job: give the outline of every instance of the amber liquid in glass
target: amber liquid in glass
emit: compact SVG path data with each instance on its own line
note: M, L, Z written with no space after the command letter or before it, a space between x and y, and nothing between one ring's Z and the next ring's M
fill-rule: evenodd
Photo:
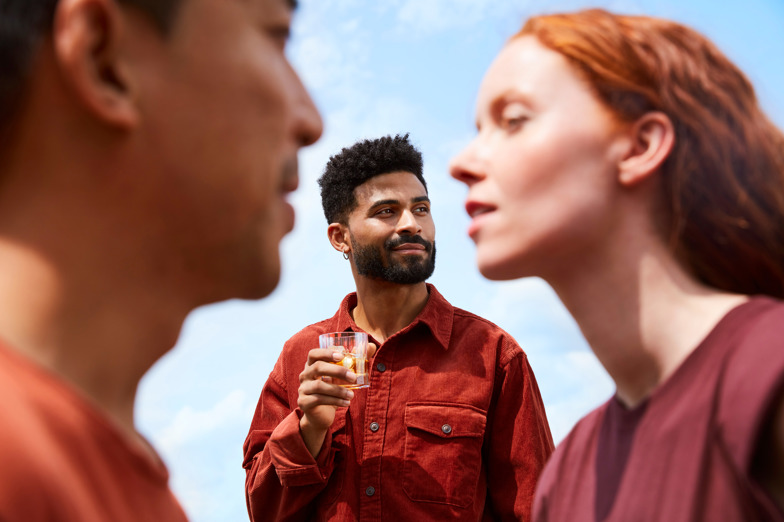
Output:
M357 389L369 387L369 382L367 370L367 359L363 357L358 357L352 353L344 353L342 360L335 363L336 364L351 370L358 376L355 384L341 379L335 378L331 379L333 383L346 388L353 389Z

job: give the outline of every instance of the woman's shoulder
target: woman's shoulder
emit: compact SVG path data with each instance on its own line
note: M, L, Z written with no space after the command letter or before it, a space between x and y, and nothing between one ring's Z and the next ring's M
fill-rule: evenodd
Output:
M771 333L778 334L784 331L784 302L768 296L751 296L749 300L730 312L727 316L733 326L743 334L740 340L744 341L746 336L766 335Z
M784 371L784 302L768 297L753 297L745 304L732 311L733 317L728 317L730 323L725 328L725 342L730 343L724 377L727 385L739 380L750 380L755 381L754 377L758 372Z
M766 297L754 297L744 306L743 315L737 322L739 330L733 341L724 368L718 401L717 421L720 425L723 440L738 466L744 467L749 463L761 430L777 405L783 401L784 365L784 302Z

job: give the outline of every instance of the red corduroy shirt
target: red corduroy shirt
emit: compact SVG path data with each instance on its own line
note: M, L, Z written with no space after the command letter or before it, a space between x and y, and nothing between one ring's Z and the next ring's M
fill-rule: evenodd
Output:
M429 301L415 321L380 345L372 363L369 389L357 390L349 408L340 408L316 460L309 454L298 429L302 413L297 407L299 378L309 351L318 345L318 334L334 331L359 330L350 313L357 303L356 293L347 295L334 317L309 326L289 339L264 387L245 443L246 497L251 520L408 521L445 521L528 520L537 478L554 447L538 387L524 352L510 335L485 319L452 306L429 284Z

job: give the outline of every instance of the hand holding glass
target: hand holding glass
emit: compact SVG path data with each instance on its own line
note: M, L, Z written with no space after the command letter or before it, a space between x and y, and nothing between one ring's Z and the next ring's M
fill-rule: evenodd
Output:
M319 335L319 344L321 349L328 349L345 355L341 360L334 363L343 366L356 374L357 380L353 383L341 379L333 378L332 382L345 388L356 389L369 387L368 364L367 358L368 352L368 338L366 333L358 332L333 332Z

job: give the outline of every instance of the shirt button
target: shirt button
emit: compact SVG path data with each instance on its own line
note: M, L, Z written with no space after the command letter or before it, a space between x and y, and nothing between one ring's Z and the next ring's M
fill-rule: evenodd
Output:
M383 372L386 370L386 366L383 362L379 362L376 367L379 372Z
M452 427L448 424L444 424L441 429L443 433L449 435L452 431Z
M375 493L375 488L371 486L370 486L366 488L365 492L368 497L373 496Z
M379 423L375 422L372 422L369 427L372 432L376 432L378 431L380 427Z

